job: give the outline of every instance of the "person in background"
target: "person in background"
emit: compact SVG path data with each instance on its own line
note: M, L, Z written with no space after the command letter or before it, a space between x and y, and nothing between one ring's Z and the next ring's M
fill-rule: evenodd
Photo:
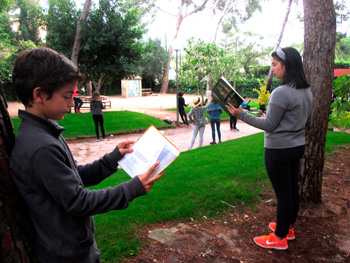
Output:
M26 203L35 234L35 248L34 252L38 262L53 263L101 263L100 254L94 236L95 226L93 216L113 210L126 209L132 200L149 192L154 183L164 175L164 172L150 179L151 174L159 163L154 163L146 173L139 175L124 183L104 189L90 190L86 187L96 185L118 171L118 162L127 153L132 153L133 140L122 141L110 152L91 163L84 165L77 165L65 140L61 134L65 129L57 124L56 120L62 120L73 104L73 95L75 88L83 79L79 69L67 58L53 50L45 47L40 47L35 49L21 52L16 61L13 72L13 85L19 98L25 106L25 110L19 110L19 116L22 120L19 126L15 143L10 160L10 167L11 175L23 199Z
M288 240L296 239L293 225L296 221L299 209L299 200L298 177L300 162L305 150L305 127L311 125L312 113L312 105L313 97L303 69L302 59L298 51L290 46L286 48L279 48L271 54L272 58L271 70L276 78L281 80L280 86L273 90L268 100L266 118L260 118L243 111L241 107L236 108L231 104L228 105L228 109L232 114L248 124L265 131L264 145L265 149L264 157L266 170L273 187L277 200L277 211L276 222L270 222L268 226L272 232L268 235L255 237L253 240L258 246L269 249L275 249L284 250L288 248Z
M246 100L247 96L244 96L243 99L244 99L241 105L242 109L247 109L248 111L252 110L250 108L250 106L249 104L250 100L249 101L248 103Z
M90 102L90 110L92 114L93 119L95 126L96 137L96 141L100 141L99 136L99 127L100 127L103 139L104 140L108 140L108 139L105 134L104 124L103 111L101 111L105 108L101 100L101 99L100 95L98 91L94 91L92 95L92 98Z
M77 86L76 85L73 96L74 102L74 109L75 113L81 113L80 109L83 104L83 102L81 98L79 97L82 92L82 91L79 90Z
M186 112L184 108L186 106L187 108L188 104L185 104L185 101L183 97L184 93L183 91L179 91L178 96L179 94L178 98L178 102L179 112L182 120L184 124L188 126L189 125L188 123L187 116Z
M220 116L223 112L222 108L220 106L215 100L216 99L212 99L212 103L208 109L207 110L208 115L209 113L211 127L212 133L212 137L213 141L209 144L216 144L215 135L215 124L218 136L219 143L221 143L221 134L220 125L221 121Z
M230 130L236 132L240 131L239 130L236 126L237 126L237 117L235 116L230 116Z
M193 132L192 137L189 148L191 150L192 148L198 133L199 131L199 147L201 147L203 143L203 137L207 120L204 113L209 107L211 105L211 101L209 101L208 105L204 106L201 106L201 101L200 97L199 97L192 99L192 102L194 106L190 111L188 115L188 116L190 120L193 124Z

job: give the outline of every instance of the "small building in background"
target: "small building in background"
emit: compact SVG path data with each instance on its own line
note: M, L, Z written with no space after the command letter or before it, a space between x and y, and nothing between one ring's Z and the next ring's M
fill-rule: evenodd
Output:
M142 78L138 76L137 77L129 79L123 79L121 82L121 86L122 98L134 97L138 96L142 96Z

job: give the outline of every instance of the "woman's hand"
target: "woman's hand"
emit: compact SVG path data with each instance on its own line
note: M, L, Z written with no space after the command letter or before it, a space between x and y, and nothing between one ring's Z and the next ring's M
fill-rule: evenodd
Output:
M159 164L161 162L157 162L151 166L146 173L138 175L139 178L141 182L146 190L147 194L149 192L155 181L159 180L159 179L165 175L165 173L163 172L151 178L150 177L151 174Z
M130 140L126 140L128 141L123 141L118 143L117 147L118 147L120 153L123 155L127 153L131 153L133 151L132 146L135 142L136 141Z
M242 108L239 106L238 108L234 107L230 102L227 106L227 108L232 115L236 117L238 117L242 111Z

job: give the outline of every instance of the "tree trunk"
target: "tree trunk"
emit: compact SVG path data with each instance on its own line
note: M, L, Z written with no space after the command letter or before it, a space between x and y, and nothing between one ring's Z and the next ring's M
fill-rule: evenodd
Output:
M334 75L334 55L336 31L336 20L333 1L329 0L322 1L304 0L304 26L305 30L304 39L304 66L306 75L312 92L314 97L312 125L306 134L306 151L301 166L301 171L300 194L303 201L317 203L321 202L322 184L326 135L329 114L331 102L331 93Z
M89 82L86 82L86 96L92 96L92 88L91 81L87 81Z
M190 1L178 0L178 10L175 31L169 46L169 60L164 71L163 76L163 81L161 86L160 93L165 93L168 91L169 77L169 72L170 66L172 59L172 55L174 47L173 48L174 43L177 38L178 33L183 20L184 19L188 16L203 10L205 6L209 0L204 0L200 6L196 6L194 10L188 14L186 9L190 6L188 5L195 4ZM185 14L183 13L184 9L184 4L185 6Z
M0 261L6 263L14 262L18 263L29 262L37 262L33 252L33 239L34 235L32 226L30 222L24 200L21 197L10 175L9 162L10 154L14 145L15 139L13 128L7 108L7 104L1 86L0 89L0 157L0 231L2 240L0 254Z
M101 73L100 77L97 84L96 90L99 91L100 91L105 81L106 75L105 73Z
M172 59L173 48L170 44L168 51L169 55L169 61L168 61L165 69L163 75L163 79L160 91L160 93L164 93L164 94L168 91L169 79L169 72Z
M292 0L288 0L288 4L287 9L284 20L282 26L280 34L278 39L274 48L274 50L275 52L280 45L283 35L283 34L286 24L287 23L290 11L292 2ZM271 90L271 86L272 82L273 74L271 70L270 68L270 70L267 78L266 85L266 91L270 91Z
M182 6L179 3L177 18L176 26L175 31L168 49L169 56L169 60L164 71L163 76L163 81L161 86L160 93L165 93L168 91L169 77L169 72L172 59L173 47L173 45L177 37L181 24L183 20Z
M79 21L78 21L74 42L73 48L71 56L71 60L77 67L78 63L78 58L81 44L82 36L82 29L80 23L86 21L88 16L91 4L91 0L86 0L84 7L84 9Z

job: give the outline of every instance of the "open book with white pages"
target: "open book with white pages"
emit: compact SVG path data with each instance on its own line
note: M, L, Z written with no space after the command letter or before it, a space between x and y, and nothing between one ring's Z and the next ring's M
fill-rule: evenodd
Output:
M133 178L138 175L144 173L155 163L158 161L161 162L149 177L153 177L161 172L168 166L179 156L180 152L177 147L172 144L161 132L152 125L144 133L141 137L133 146L133 153L127 153L118 163L127 174Z

